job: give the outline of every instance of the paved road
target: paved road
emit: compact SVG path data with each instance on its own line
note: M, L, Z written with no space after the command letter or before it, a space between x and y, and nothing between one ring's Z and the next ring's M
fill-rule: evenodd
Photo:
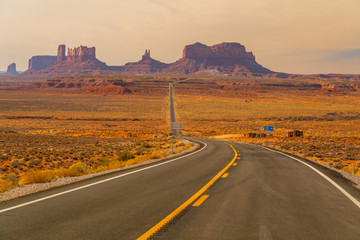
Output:
M228 178L223 178L204 193L210 196L198 207L189 206L182 216L169 224L155 239L360 239L360 209L341 192L309 167L287 157L255 146L243 144L233 144L241 153L241 159L237 160L237 165L228 169ZM201 188L232 160L234 153L230 147L220 142L206 141L208 145L203 151L188 157L166 164L119 178L100 184L5 212L0 213L0 239L135 239L164 218ZM96 179L37 194L0 205L0 211L9 207L103 179ZM329 171L323 171L359 201L360 192L341 178Z
M269 151L256 146L244 144L233 145L241 152L241 159L237 161L237 165L230 169L228 177L217 183L215 187L205 193L209 196L205 202L198 207L193 207L164 233L159 235L159 239L243 239L247 240L256 239L264 240L273 239L297 239L301 240L308 239L341 240L346 239L353 240L360 239L360 208L357 206L329 182L307 166L280 154ZM322 169L326 174L343 188L359 200L360 192L354 188L346 181L331 171Z
M208 146L202 151L191 156L166 164L100 184L26 206L5 212L0 213L0 236L1 240L61 239L89 239L136 239L176 208L197 191L229 163L234 154L230 147L222 143L209 142ZM38 194L25 198L0 204L0 210L44 197L104 179L104 177L95 180L87 181Z

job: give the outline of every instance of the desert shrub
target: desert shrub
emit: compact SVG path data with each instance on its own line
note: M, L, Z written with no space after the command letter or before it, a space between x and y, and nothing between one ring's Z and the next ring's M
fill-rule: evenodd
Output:
M194 146L194 144L192 143L187 143L185 146L186 149L188 149Z
M162 152L160 153L153 153L148 157L151 159L156 159L168 156L169 155L171 154L169 153Z
M145 153L146 149L141 147L139 147L135 149L135 155L141 155L144 151Z
M78 173L83 174L88 173L90 170L89 166L82 162L77 162L79 163L76 163L70 166L69 170L74 171L72 170L76 170Z
M174 147L181 147L186 145L182 142L178 142L174 144Z
M0 193L4 192L12 188L15 185L12 182L12 181L1 179L0 180Z
M118 157L118 161L125 161L130 159L134 159L135 157L134 155L128 152L122 152Z
M107 164L105 165L98 165L95 170L95 172L99 172L111 169L113 169L125 166L125 162L113 160L114 161L107 161Z
M108 166L110 162L111 161L101 158L99 158L96 160L95 167L97 169L102 166Z
M170 143L166 143L168 144L164 144L162 147L162 148L167 149L168 148L172 148L172 144Z
M55 171L47 170L31 170L33 171L29 171L22 174L20 178L19 184L22 185L34 183L42 183L49 182L53 179L57 177Z
M333 166L338 169L341 169L346 166L340 162L337 163L333 165Z
M72 167L74 168L61 168L53 170L55 177L55 178L64 177L71 177L83 175L83 173L80 173L76 167Z
M142 146L142 147L147 148L151 148L153 146L148 143L144 143Z
M279 147L284 150L289 150L290 148L290 146L284 145ZM310 156L312 156L311 154Z
M358 171L359 172L357 167L351 166L346 166L341 169L341 170L351 173L357 175Z
M88 160L86 164L89 165L93 165L95 163L94 159L89 159L91 160Z
M68 177L79 176L87 173L90 172L90 168L84 163L81 162L74 164L69 168L62 168L51 170L33 170L25 172L20 176L20 179L19 184L22 185L34 183L42 183L49 182L54 179L61 177Z
M112 161L110 162L108 167L110 168L108 169L113 169L118 168L124 166L122 162L116 161Z

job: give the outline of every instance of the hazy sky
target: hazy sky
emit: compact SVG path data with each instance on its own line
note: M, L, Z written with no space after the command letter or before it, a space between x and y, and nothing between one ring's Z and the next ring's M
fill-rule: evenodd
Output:
M272 70L293 73L360 73L360 0L354 0L74 0L0 0L0 70L4 72L10 63L15 62L19 71L27 69L28 59L35 55L56 55L58 44L65 44L69 47L75 47L80 45L95 46L98 59L110 65L121 65L131 61L138 61L145 50L150 48L152 57L163 62L172 62L180 59L184 45L197 42L212 45L222 42L238 42L244 45L248 51L253 51L259 64Z

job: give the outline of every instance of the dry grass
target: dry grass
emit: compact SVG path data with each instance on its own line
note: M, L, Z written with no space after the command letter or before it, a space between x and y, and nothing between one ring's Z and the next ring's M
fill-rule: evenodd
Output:
M128 157L124 158L122 154L118 160L104 160L93 167L91 167L83 162L79 162L74 164L68 168L62 168L50 170L33 170L25 172L20 174L20 178L19 185L22 185L34 183L42 183L49 182L57 178L64 177L70 177L83 175L88 173L99 172L103 171L132 165L153 159L161 158L170 155L170 150L166 150L164 151L160 151L145 155L140 155L136 157ZM193 146L193 144L185 144L181 142L177 142L175 146L175 153L181 152ZM13 185L10 181L1 180L0 185L4 191L10 189ZM125 154L128 155L129 153Z
M195 136L219 138L243 142L249 142L257 144L265 144L268 140L269 146L288 152L356 174L360 174L357 170L360 165L360 129L355 126L360 126L360 113L358 109L359 99L358 95L306 97L296 95L292 98L277 96L266 100L254 99L250 102L246 100L211 97L203 97L204 103L197 101L187 102L188 98L184 96L178 96L178 103L183 108L186 115L183 119L185 126L190 126L187 131ZM247 138L248 133L266 133L262 127L267 125L274 126L276 131L270 133L270 138ZM304 130L304 137L287 138L287 130ZM195 114L198 110L203 117L199 117Z
M0 193L4 192L12 188L13 188L14 184L10 181L8 180L0 179Z
M70 177L79 176L90 172L90 167L85 164L80 162L73 165L69 168L68 169L64 168L62 168L51 170L32 170L25 172L20 175L20 178L19 185L22 185L34 183L42 183L49 182L54 179L62 177Z

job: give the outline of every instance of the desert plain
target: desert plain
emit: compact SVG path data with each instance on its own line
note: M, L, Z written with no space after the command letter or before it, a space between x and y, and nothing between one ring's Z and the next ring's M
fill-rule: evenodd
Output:
M171 145L169 114L169 84L174 82L174 96L176 120L183 123L184 127L182 131L186 137L203 137L221 140L236 141L264 145L300 156L352 174L360 176L360 83L357 79L325 78L318 76L310 76L291 79L251 77L151 75L84 75L69 77L57 77L49 79L35 76L1 76L0 99L0 193L17 186L33 183L51 181L59 177L74 176L116 168L170 155ZM180 136L175 141L175 153L191 148L192 144L184 144ZM274 126L274 132L264 131L264 126ZM300 131L304 134L300 136L290 136L293 131Z

